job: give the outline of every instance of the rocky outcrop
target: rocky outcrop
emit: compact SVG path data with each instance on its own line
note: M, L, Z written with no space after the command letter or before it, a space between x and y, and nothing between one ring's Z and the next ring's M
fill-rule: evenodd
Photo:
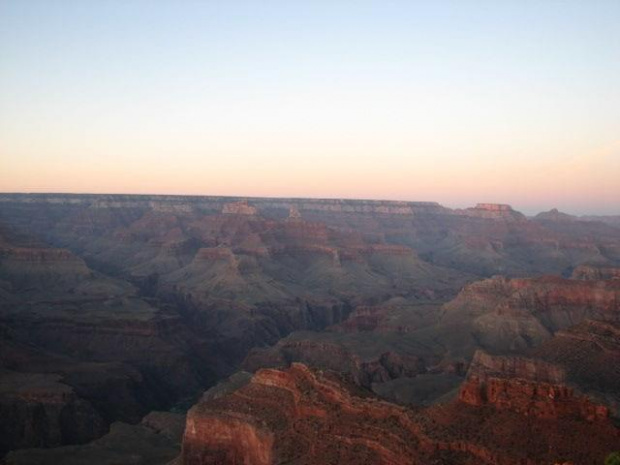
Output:
M352 373L355 378L359 378L360 362L358 358L343 347L329 343L317 342L310 340L291 340L283 339L271 348L255 349L249 353L243 364L243 368L251 372L255 372L263 368L269 368L288 367L292 363L298 362L321 368L344 372Z
M578 220L578 217L561 212L554 208L554 209L546 212L542 212L536 215L534 218L535 221L547 221L559 223L569 223Z
M159 315L152 309L129 304L127 308L133 308L136 314L114 318L114 309L121 313L125 307L109 307L110 313L102 315L97 312L89 313L87 308L79 317L70 318L65 315L52 314L45 318L34 316L23 317L11 323L15 339L24 341L35 340L38 346L51 352L63 354L79 361L121 362L137 368L145 376L138 384L149 384L161 406L198 391L211 375L200 366L205 362L193 352L204 343L184 327L179 317ZM145 311L141 316L139 310Z
M233 251L228 247L210 247L208 248L200 248L197 252L194 258L195 261L213 261L222 260L227 261L231 263L235 261L235 257Z
M196 413L191 413L187 421L183 444L182 459L181 463L198 465L207 464L245 464L268 465L273 463L273 456L274 436L267 429L244 418L237 418L225 415L218 417L214 415L206 422L196 418Z
M65 249L37 247L0 247L0 279L11 282L13 291L18 292L25 289L48 289L55 286L68 286L75 285L93 275L82 259Z
M569 459L578 463L597 463L617 442L618 430L606 421L590 423L566 416L560 432L548 426L548 420L484 406L471 406L457 401L441 406L420 410L412 410L375 399L329 373L313 372L303 365L293 364L287 371L262 370L255 374L251 382L222 397L200 401L188 414L180 461L182 465L233 464L256 464L265 465L291 463L318 464L386 464L396 465L433 463L452 464L473 463L495 465L541 465ZM591 440L583 443L583 434L588 434Z
M526 217L522 214L512 209L511 205L488 203L478 203L475 207L462 210L456 210L457 214L477 218L513 221L526 221Z
M195 395L211 381L209 370L208 351L199 346L192 347L192 336L176 327L160 328L144 322L138 325L131 321L123 323L112 319L75 322L47 320L34 321L24 317L17 326L14 322L6 334L0 334L0 368L0 389L0 454L14 449L28 447L55 447L72 444L80 444L97 438L106 433L111 423L121 420L131 422L138 421L151 408L168 408L183 399ZM30 338L39 341L36 349L26 342ZM200 348L203 356L195 355Z
M138 424L133 425L119 422L113 424L106 435L88 444L42 449L23 449L9 453L3 462L7 465L55 465L59 464L70 465L81 465L87 463L93 465L166 465L178 455L185 424L185 416L166 412L151 412Z
M257 208L248 204L247 200L236 202L223 204L225 205L222 208L222 213L225 214L246 215L250 216L254 216L258 214Z
M345 374L356 384L370 388L373 383L379 383L405 377L413 377L426 372L427 368L425 362L421 357L388 351L367 359L363 359L357 354L341 345L334 343L315 341L309 338L296 340L283 339L272 348L252 350L243 363L243 368L254 373L263 368L287 367L294 363L301 363L314 367L331 370Z
M562 384L566 382L566 374L561 367L540 360L523 357L513 356L497 356L491 355L482 351L477 351L470 364L468 375L469 378L474 377L480 380L484 380L495 377L526 379L535 383Z
M107 431L107 424L89 402L78 397L74 390L69 386L60 382L61 376L50 374L37 374L0 371L0 456L12 449L28 447L52 447L70 443L83 443L98 437Z
M620 279L620 267L598 266L586 265L582 265L575 268L570 276L574 279L588 280L592 281L614 279Z
M589 281L559 278L551 276L538 278L511 278L497 277L473 283L465 287L454 300L444 305L444 311L440 325L440 331L444 332L449 346L451 342L462 351L469 351L480 347L497 353L522 350L539 345L559 330L574 325L587 318L609 321L620 321L620 280ZM464 334L471 334L471 339L462 338Z
M620 416L620 393L618 389L620 385L620 323L586 320L577 325L558 332L549 340L531 351L531 356L547 361L561 367L566 374L568 382L610 408L611 414L616 417Z
M284 246L314 246L312 245L328 246L330 241L330 233L334 234L325 224L318 222L313 222L302 220L299 216L292 219L288 218L282 225L279 225L273 232L273 237L274 241L269 245L274 248L278 248Z
M491 405L496 408L511 410L524 415L557 420L566 417L580 418L586 421L608 421L609 411L607 407L592 402L589 398L576 392L574 388L567 386L565 373L561 368L540 360L517 357L507 357L493 356L478 350L470 366L467 379L460 391L459 399L468 404L476 406Z
M264 370L256 374L250 383L225 398L198 404L189 411L183 443L181 463L196 465L249 463L263 465L299 460L309 463L328 463L336 459L343 463L351 463L356 456L360 460L372 460L376 463L385 463L381 458L397 458L397 453L376 426L370 426L367 420L385 421L390 408L381 414L380 407L352 397L337 384L323 378L319 379L303 365L295 365L287 371ZM355 418L364 418L359 416L366 406L368 416L355 426L357 433L354 438L351 429ZM410 452L401 451L402 459L393 463L400 463L412 457ZM343 413L342 423L334 422L336 410ZM401 438L391 440L399 445L403 444ZM393 408L394 413L399 412L398 408Z
M391 309L386 306L357 306L345 321L331 329L338 331L351 332L356 331L375 331L379 329L382 323Z
M301 214L297 206L294 205L289 208L289 214L287 220L291 222L293 222L301 220L302 218Z
M169 408L181 399L195 395L213 380L206 341L188 329L181 317L156 300L139 297L139 291L130 283L92 271L83 260L68 250L48 247L12 231L8 235L0 230L0 290L0 345L0 448L2 453L15 448L53 446L82 443L96 438L107 432L110 424L119 420L135 422L152 408Z

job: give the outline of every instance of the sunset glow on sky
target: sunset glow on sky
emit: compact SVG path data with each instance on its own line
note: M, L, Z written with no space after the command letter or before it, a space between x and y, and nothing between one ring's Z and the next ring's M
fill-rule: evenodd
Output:
M448 206L469 206L479 202L509 203L527 214L556 207L573 214L620 214L620 1L456 1L452 2L366 1L70 1L4 0L0 2L0 192L58 192L133 193L434 200Z

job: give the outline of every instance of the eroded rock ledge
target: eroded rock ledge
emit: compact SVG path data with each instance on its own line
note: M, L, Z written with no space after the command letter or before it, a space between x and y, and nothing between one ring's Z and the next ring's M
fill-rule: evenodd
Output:
M456 400L447 404L418 410L397 406L369 396L357 387L345 384L335 375L311 370L302 364L294 364L287 370L264 369L258 372L249 383L224 396L204 399L189 411L179 464L185 465L238 464L266 465L273 464L389 464L393 465L438 463L445 464L542 465L568 459L578 463L598 463L618 442L619 432L605 417L592 422L568 413L559 423L544 416L528 415L518 409L504 409L491 402L477 404ZM530 373L531 366L518 367L516 363L515 372ZM504 395L518 399L521 394L508 389Z
M459 396L461 401L476 406L491 405L499 409L507 409L522 414L539 418L556 419L563 417L578 418L589 422L598 421L607 421L609 417L609 410L606 406L595 404L586 396L581 394L573 388L566 385L566 375L563 369L555 365L540 360L521 357L493 356L477 350L470 367L467 380L462 387Z

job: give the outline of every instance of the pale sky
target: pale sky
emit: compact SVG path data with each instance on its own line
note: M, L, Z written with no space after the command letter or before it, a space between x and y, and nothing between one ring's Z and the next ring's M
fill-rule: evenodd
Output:
M468 206L478 202L502 202L530 214L555 207L573 214L620 214L620 1L340 1L276 1L0 0L0 192L85 192L365 198L437 201L447 206Z

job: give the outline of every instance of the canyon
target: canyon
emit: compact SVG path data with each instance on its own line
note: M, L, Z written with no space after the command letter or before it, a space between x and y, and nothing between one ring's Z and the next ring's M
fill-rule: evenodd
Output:
M543 464L569 461L575 464L603 463L605 455L620 448L620 228L612 219L575 217L554 210L529 218L506 205L482 203L467 209L449 209L436 203L357 200L46 194L0 194L0 455L7 464L80 463L102 457L100 463L255 464L288 463L434 463Z

